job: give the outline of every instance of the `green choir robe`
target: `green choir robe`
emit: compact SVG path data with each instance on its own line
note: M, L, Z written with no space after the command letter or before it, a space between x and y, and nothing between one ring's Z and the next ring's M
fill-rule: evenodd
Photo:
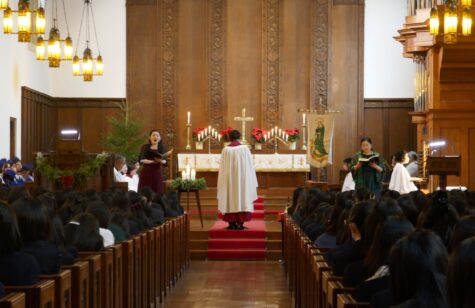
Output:
M362 188L366 188L373 194L379 194L381 191L381 184L384 174L384 170L385 162L383 157L378 153L374 152L370 155L364 155L360 150L353 158L351 164L352 175L355 182L355 189ZM360 158L367 158L374 155L379 155L379 161L378 165L383 169L383 172L379 173L368 165L369 164L364 163L362 167L358 170L354 170L353 166L357 165Z

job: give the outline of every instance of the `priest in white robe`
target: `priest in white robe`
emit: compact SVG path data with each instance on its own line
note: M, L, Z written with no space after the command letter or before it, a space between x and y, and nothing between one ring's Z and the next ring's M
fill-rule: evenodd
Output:
M396 153L394 157L396 163L393 169L389 185L389 189L399 192L401 194L407 194L413 191L418 190L414 183L412 182L411 177L404 165L409 160L406 151L401 151Z
M254 207L253 203L257 198L257 188L258 186L256 174L249 148L238 141L241 136L240 131L234 130L229 134L231 143L223 149L221 156L220 168L218 176L217 190L218 208L224 215L223 220L229 223L228 229L239 230L243 230L245 222L250 220Z

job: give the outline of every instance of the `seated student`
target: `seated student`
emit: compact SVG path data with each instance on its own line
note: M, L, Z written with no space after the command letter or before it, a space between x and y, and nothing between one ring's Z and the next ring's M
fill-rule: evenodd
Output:
M450 245L449 247L451 252L455 251L461 242L470 237L475 236L475 215L471 215L469 216L465 216L459 219L453 228L450 241Z
M20 251L21 245L21 238L15 214L9 206L3 203L0 203L0 280L6 285L20 286L37 284L40 274L40 269L35 257Z
M452 254L449 259L447 278L448 296L449 308L468 308L475 307L475 258L475 237L471 237L471 238L464 240L455 250Z
M413 191L419 190L417 188L411 180L411 177L404 165L408 160L407 153L404 151L400 151L395 154L395 161L396 163L393 169L390 180L389 185L389 190L397 191L401 194L407 194Z
M292 216L295 211L297 207L297 203L300 196L304 190L302 187L298 187L294 190L292 198L292 204L286 208L285 212L289 215Z
M110 204L112 208L119 209L126 216L128 227L129 235L133 236L139 233L140 231L139 225L137 221L132 216L131 202L130 201L129 194L121 191L116 191L112 197Z
M325 231L326 224L330 216L332 208L330 204L326 202L321 202L315 210L311 215L308 223L303 230L304 232L309 238L313 243L318 236L322 235Z
M364 249L365 227L365 223L367 218L375 206L370 202L360 202L353 207L350 213L348 226L347 227L351 233L351 238L344 244L327 252L325 256L336 276L342 276L346 267L351 263L363 259L365 254Z
M21 176L24 182L34 182L34 177L31 175L33 168L32 164L24 164L22 169L21 172Z
M127 216L121 211L117 209L115 209L111 211L111 222L109 226L109 229L112 233L114 237L116 243L119 243L125 240L129 237L129 229L128 231L129 226L127 220Z
M358 283L355 291L353 295L356 300L364 302L369 302L373 295L390 287L389 270L388 262L391 249L394 244L401 238L407 235L414 230L413 226L408 220L398 217L389 217L385 222L378 227L373 242L363 263L364 271L364 280ZM345 272L345 282L349 280L346 276L347 272Z
M126 176L131 179L128 185L128 190L138 192L139 174L138 176L137 172L140 166L141 165L137 162L138 163L134 163L127 165L127 169Z
M345 177L342 187L341 192L352 191L350 190L355 190L355 183L353 179L352 173L350 172L351 170L351 163L352 159L351 157L343 160L343 165L341 169L344 171L348 172L346 176Z
M99 224L99 231L104 241L104 247L114 246L115 241L114 236L112 232L108 229L110 224L110 214L109 210L103 203L99 201L91 202L87 206L86 212L91 214L98 220Z
M435 233L427 230L416 230L407 236L399 240L392 248L389 259L389 264L391 284L391 290L393 297L395 307L447 307L446 277L447 265L447 252L443 243Z
M314 243L315 247L332 248L337 247L337 235L339 230L345 227L342 223L341 225L340 216L344 209L350 210L353 205L352 201L346 198L346 196L343 192L336 195L336 202L332 210L329 221L328 221L325 232L318 237L316 239Z
M57 206L56 201L52 196L47 194L42 194L38 198L44 206L47 214L50 219L51 223L51 235L50 242L55 245L59 248L62 254L61 263L63 265L72 265L79 254L76 248L71 246L67 246L65 241L64 228L61 220L56 213Z
M126 176L127 170L126 159L124 156L120 155L115 155L113 172L114 174L114 181L117 182L126 182L130 184L131 180L130 178Z
M60 269L62 257L62 253L58 246L54 245L49 241L51 237L51 222L44 206L38 198L24 197L12 203L12 207L16 214L23 244L21 251L32 255L37 261L40 267L40 271L42 275L57 274Z
M67 244L76 247L78 251L101 251L104 247L104 242L102 237L99 231L99 223L97 219L92 215L88 213L82 213L73 218L73 219L65 228L65 235Z
M24 185L24 182L21 181L16 178L16 174L15 171L9 168L4 171L2 176L4 185L8 187L13 187L20 186Z

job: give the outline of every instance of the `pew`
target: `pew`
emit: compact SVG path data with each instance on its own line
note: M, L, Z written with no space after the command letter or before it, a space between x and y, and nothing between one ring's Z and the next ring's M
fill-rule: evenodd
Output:
M148 303L156 303L156 286L155 286L157 278L155 269L157 260L156 255L156 237L155 228L147 231L146 236L148 243L148 261L147 259L148 266L147 270L148 274Z
M329 281L328 283L328 287L327 302L329 307L336 308L337 306L337 296L340 294L351 294L354 290L354 288L349 287L345 287L342 282L342 281L335 280L333 281Z
M71 270L67 269L63 269L59 274L53 275L44 275L40 276L40 280L50 280L54 281L55 288L54 293L55 291L55 308L72 308L72 277Z
M63 266L62 269L67 269L71 271L71 296L72 308L90 308L90 298L89 294L90 290L89 279L89 266L88 262L82 261L76 261L73 265L67 266Z
M141 282L142 287L141 289L142 303L142 307L146 307L146 304L151 302L149 294L150 273L149 268L150 268L149 259L149 244L146 233L142 233L140 236L140 240L142 248L141 250L142 252L141 256L139 255L141 260L140 261L142 273L141 276L142 281Z
M123 263L122 244L116 244L110 248L113 254L113 295L112 293L113 298L112 307L117 308L123 308L123 300L122 293L127 291L123 288L124 279L123 268Z
M101 261L101 256L95 252L92 253L88 252L85 253L81 252L79 254L79 260L88 262L89 272L89 302L90 308L101 308L103 300L102 299L102 290L103 282L102 284Z
M370 304L368 303L357 302L351 295L347 294L339 294L337 297L337 308L363 308L370 307Z
M131 308L134 307L134 295L135 291L134 274L135 261L134 260L134 244L133 240L126 240L121 243L122 248L123 262L123 266L122 270L123 276L123 280L122 284L123 292L122 298L123 306L127 308Z
M32 286L5 286L5 290L7 294L14 292L15 293L19 292L25 294L25 299L26 307L31 308L48 308L55 307L55 285L53 280L44 280Z
M106 249L101 251L95 252L81 252L78 254L82 257L86 257L100 255L100 276L101 292L99 293L101 298L101 307L108 308L113 308L114 295L113 291L114 289L113 285L114 263L113 251L109 249Z
M0 299L0 308L25 308L26 306L26 301L25 294L23 293L11 293Z
M321 284L322 292L322 299L324 303L324 307L328 307L328 304L332 304L331 298L330 295L328 291L328 286L329 282L338 281L342 282L344 278L336 276L331 272L333 271L323 271L322 274Z
M138 236L133 237L134 251L134 292L133 296L135 300L134 301L134 307L138 307L138 308L142 307L142 259L141 261L142 251L141 238L139 234Z

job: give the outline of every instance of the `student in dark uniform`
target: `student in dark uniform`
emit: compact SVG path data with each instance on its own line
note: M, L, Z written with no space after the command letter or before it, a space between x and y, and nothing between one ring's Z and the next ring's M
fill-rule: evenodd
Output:
M6 285L32 285L38 282L40 271L38 263L34 257L26 253L20 252L21 244L21 238L16 218L14 213L10 207L3 203L0 203L0 281Z
M51 236L51 221L43 204L38 198L24 197L14 202L12 206L17 216L20 232L23 242L23 246L20 250L35 257L40 267L41 275L58 274L61 265L62 253L58 246L50 242Z

